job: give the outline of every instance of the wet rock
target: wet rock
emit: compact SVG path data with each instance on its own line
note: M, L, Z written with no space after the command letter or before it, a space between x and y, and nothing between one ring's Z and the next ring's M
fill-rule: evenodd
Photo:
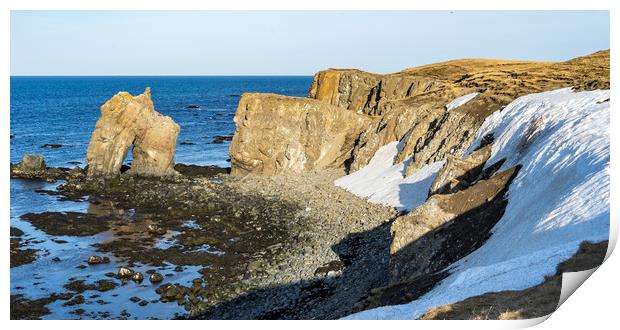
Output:
M200 109L200 106L198 105L189 105L185 108L190 109Z
M63 146L62 144L58 144L53 143L49 144L45 144L40 147L43 148L49 148L54 149L59 148Z
M135 273L132 269L124 266L120 267L117 273L117 277L123 279L128 279L133 277Z
M137 283L142 283L142 282L144 278L143 274L139 272L137 272L132 276L132 280Z
M190 141L183 141L178 144L183 145L194 145L196 144Z
M197 176L212 177L218 174L226 174L230 173L230 168L224 168L216 166L210 165L203 166L197 165L188 165L179 163L174 166L174 169L178 172L186 176Z
M101 264L103 261L101 257L99 256L94 255L90 257L89 257L87 261L88 264L90 265L94 265Z
M257 94L247 93L242 96L234 118L237 128L230 147L230 156L232 164L232 175L242 175L250 172L271 175L282 173L299 173L331 167L341 166L348 159L358 137L369 125L373 120L369 117L312 99L282 96L271 94Z
M108 230L112 220L108 217L98 217L87 213L71 212L45 212L41 213L28 213L21 216L22 220L29 222L36 228L45 232L46 234L56 236L90 236Z
M141 300L141 298L134 296L135 297L131 297L130 300L131 301L135 303L136 302L142 301Z
M149 278L150 282L153 283L159 283L163 281L163 277L160 273L154 272L156 273L151 274Z
M213 138L212 143L217 144L221 144L225 142L226 141L232 141L233 136L231 135L229 135L225 136L217 135Z
M27 154L23 156L22 161L17 165L17 169L22 172L44 172L46 169L46 165L43 156Z
M158 226L158 225L153 224L149 224L147 228L148 232L153 235L158 235L158 236L166 234L167 230Z
M150 88L147 88L144 93L135 97L126 92L120 92L105 103L101 108L101 116L98 121L89 144L86 157L89 176L116 176L120 174L120 169L126 154L133 145L133 160L131 168L126 173L148 176L160 176L177 174L173 168L176 141L180 128L170 117L163 116L156 111L151 100Z
M59 262L62 260L58 257L55 257L51 260L55 262Z
M143 301L140 301L138 305L143 307L149 304L149 302L145 300L141 300Z

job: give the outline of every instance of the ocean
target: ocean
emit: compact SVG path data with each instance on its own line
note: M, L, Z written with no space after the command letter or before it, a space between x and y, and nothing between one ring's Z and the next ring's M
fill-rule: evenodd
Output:
M119 91L126 91L134 95L142 93L146 87L151 87L153 101L157 111L174 119L182 127L177 142L175 162L191 164L227 166L229 142L218 144L212 142L216 135L232 135L235 130L233 119L240 96L246 92L274 93L292 96L306 96L312 78L308 76L256 76L150 77L11 77L10 128L11 133L10 154L11 162L17 163L26 152L44 155L47 165L73 167L66 162L84 162L88 143L100 113L99 107ZM61 144L61 148L41 148L46 144ZM198 110L187 106L199 106Z
M100 113L99 107L119 91L127 91L135 95L143 92L146 87L151 87L153 101L157 111L174 119L181 127L176 149L175 159L176 163L227 166L229 142L213 143L214 137L232 135L235 130L233 119L240 96L246 92L276 93L293 96L306 96L312 77L222 76L218 77L11 77L10 134L10 161L17 164L26 153L43 155L48 166L61 167L85 166L85 156L88 143ZM116 209L114 205L94 204L87 200L66 200L40 191L53 190L62 182L51 183L16 179L10 179L10 222L12 240L20 239L25 249L36 249L36 258L33 262L11 268L11 297L17 299L36 300L67 291L64 286L69 278L91 282L95 279L105 278L105 272L125 264L111 255L112 263L105 267L76 268L92 255L99 254L94 245L119 238L113 230L90 236L50 235L20 217L27 213L60 212L75 212L88 215L112 214L129 224L140 224L145 216L133 210ZM95 303L95 297L83 304L73 306L62 299L46 304L50 312L41 317L55 319L96 318L170 318L184 314L183 307L176 304L151 303L146 308L127 301L132 295L156 301L159 297L150 285L128 285L110 291L98 293L101 303ZM173 272L174 265L169 265L159 270L174 273L175 282L190 285L199 267L187 266L182 273ZM46 148L44 144L61 144L59 148ZM167 240L162 239L158 244L166 244Z

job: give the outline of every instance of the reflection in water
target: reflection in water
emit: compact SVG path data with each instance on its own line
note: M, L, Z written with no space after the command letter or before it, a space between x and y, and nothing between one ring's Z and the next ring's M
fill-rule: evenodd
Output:
M145 244L145 248L160 246L179 232L170 232L162 237L149 236L148 229L149 225L156 223L152 214L142 214L132 209L126 210L115 207L115 203L101 200L90 201L59 201L57 196L34 192L34 190L54 190L59 183L51 184L42 182L11 179L11 227L16 227L24 232L23 239L25 248L38 249L37 258L34 262L17 267L11 268L11 295L20 294L31 300L48 297L55 293L72 292L63 287L71 281L82 280L88 284L103 279L111 279L105 273L116 273L120 266L126 266L127 262L110 254L101 254L92 245L119 240L142 240ZM106 292L86 291L80 294L85 298L84 304L68 305L66 300L58 300L47 305L50 313L42 317L50 319L99 318L169 318L185 313L184 309L175 303L161 303L155 290L158 286L146 280L140 284L129 282ZM113 229L90 236L52 236L36 228L30 223L21 219L21 215L30 212L36 213L49 212L70 212L80 212L99 217L110 217L114 219ZM177 266L166 262L160 267L147 266L133 262L132 268L143 273L153 269L166 275L166 281L189 285L203 266L184 266L183 272L172 271ZM93 255L110 257L111 263L88 266L86 260ZM128 299L135 296L148 302L144 307Z

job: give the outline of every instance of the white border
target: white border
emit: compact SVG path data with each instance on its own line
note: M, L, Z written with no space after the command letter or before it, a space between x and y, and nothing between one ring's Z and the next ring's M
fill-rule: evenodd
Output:
M477 0L392 1L348 0L321 0L307 1L263 0L211 1L189 0L99 0L2 0L0 4L0 57L0 117L0 136L9 136L10 34L10 10L183 10L192 9L215 10L412 10L611 10L611 48L616 50L620 16L618 12L619 1L591 0L586 1L564 0L521 0L517 1ZM538 326L543 329L552 329L586 327L591 328L607 328L616 323L619 288L619 258L612 255L559 309L546 321ZM373 328L377 326L438 328L442 329L456 327L464 329L516 328L535 324L539 321L417 321L413 323L405 321L387 321L391 324L380 324L373 321L350 321L346 323L331 321L321 323L321 327L335 328L348 327ZM214 321L207 323L188 323L172 324L167 321L135 321L121 326L158 328L179 327L287 328L291 326L312 329L320 325L304 321L295 323L285 322L260 322L236 321L232 322ZM10 139L0 139L2 153L0 161L0 170L3 174L0 198L3 214L2 246L8 246L9 190L8 174ZM96 329L114 326L104 322L84 322L57 321L42 323L27 321L12 321L3 325L5 329L40 327L51 328L75 328L87 326ZM612 166L611 171L611 246L616 244L618 230L618 170ZM9 253L6 249L2 255L3 268L2 275L2 323L9 321ZM611 157L613 166L616 160L620 131L620 114L611 110ZM612 101L613 106L618 96L614 83L618 81L617 57L612 50Z

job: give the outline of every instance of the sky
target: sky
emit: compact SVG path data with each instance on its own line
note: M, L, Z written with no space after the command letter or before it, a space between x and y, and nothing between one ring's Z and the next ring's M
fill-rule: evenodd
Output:
M237 12L223 11L12 11L11 16L11 75L309 75L326 68L355 68L378 73L396 72L408 67L461 58L491 58L554 61L564 60L609 48L610 40L609 12L557 11L408 11L346 12L324 11L306 12L274 11Z

